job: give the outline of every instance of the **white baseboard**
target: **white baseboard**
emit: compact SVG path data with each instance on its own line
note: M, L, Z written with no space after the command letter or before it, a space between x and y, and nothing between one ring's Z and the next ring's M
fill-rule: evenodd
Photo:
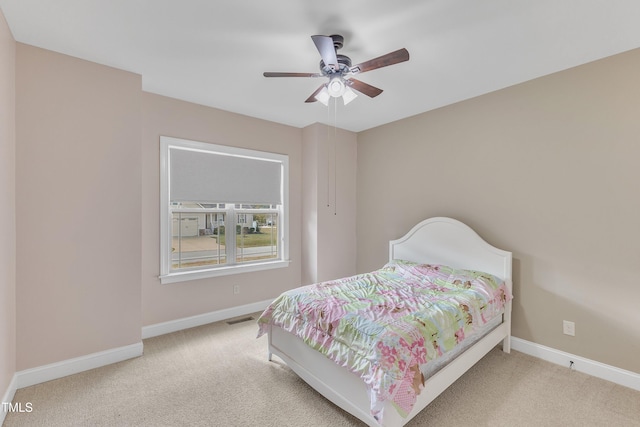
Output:
M144 339L195 327L236 317L264 310L274 299L267 300L240 306L229 308L194 316L174 320L142 327L142 338Z
M14 374L8 388L5 393L0 402L1 407L0 408L0 426L2 426L4 422L7 412L2 404L12 402L16 392L17 388L17 376L18 375Z
M515 337L511 337L511 348L514 350L563 366L570 367L570 362L573 362L572 368L577 371L615 383L620 385L640 391L640 374L618 368L548 347L534 343Z
M134 344L91 354L46 365L17 372L17 389L22 388L67 376L140 356L143 354L143 343L139 342Z

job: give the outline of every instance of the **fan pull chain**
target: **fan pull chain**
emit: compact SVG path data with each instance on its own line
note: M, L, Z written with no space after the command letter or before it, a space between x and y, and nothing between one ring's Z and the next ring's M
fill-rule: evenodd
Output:
M334 215L337 215L337 156L337 102L337 98L334 98L334 140L333 138L334 146Z
M327 208L331 207L330 206L330 163L329 152L330 130L330 126L327 126L327 145L326 143L327 151L327 156L326 161L327 169L326 173L327 179L327 185L326 189L327 193L326 196ZM330 123L330 118L331 116L330 111L331 107L329 102L327 109L327 123Z
M337 98L333 97L333 138L331 136L331 109L332 105L330 100L327 110L328 114L327 119L327 141L326 148L327 156L326 163L327 167L326 171L327 181L327 191L326 195L327 205L328 209L331 205L331 193L330 189L331 179L331 166L330 143L332 138L333 140L333 145L334 185L333 204L334 215L337 215L337 104Z

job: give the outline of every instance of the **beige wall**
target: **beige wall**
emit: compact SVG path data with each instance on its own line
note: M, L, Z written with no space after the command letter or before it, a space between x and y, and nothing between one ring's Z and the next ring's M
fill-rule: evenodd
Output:
M18 43L16 67L16 134L17 318L17 369L21 370L140 342L141 338L141 305L140 282L141 246L141 185L140 113L141 78L137 75Z
M261 301L273 298L283 291L299 285L301 272L300 245L301 188L302 130L148 93L142 93L142 302L142 319L145 326ZM161 135L285 154L289 155L290 179L290 253L291 263L289 267L272 270L162 285L158 279L160 250L159 241L159 139ZM233 285L240 285L240 293L234 296Z
M356 182L357 134L321 124L314 124L303 129L303 173L302 256L303 260L302 277L302 284L306 284L354 275L356 271Z
M0 400L8 388L16 368L16 333L15 321L16 317L15 302L16 280L16 243L15 220L15 81L15 43L6 22L3 14L0 10L0 236L0 304ZM0 422L3 418L0 413Z
M358 271L372 270L386 261L388 240L400 237L417 222L430 216L450 216L466 222L490 243L514 253L514 282L513 336L635 372L640 372L640 199L638 192L640 177L640 85L638 77L640 50L635 50L358 134ZM576 322L576 337L562 335L562 319Z

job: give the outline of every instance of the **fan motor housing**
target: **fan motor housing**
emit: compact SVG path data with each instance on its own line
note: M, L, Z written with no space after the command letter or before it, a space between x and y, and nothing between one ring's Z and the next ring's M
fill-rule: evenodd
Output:
M344 55L338 54L336 55L339 69L337 71L332 67L325 64L323 60L320 61L320 69L323 75L343 74L348 72L351 66L352 62L350 58Z

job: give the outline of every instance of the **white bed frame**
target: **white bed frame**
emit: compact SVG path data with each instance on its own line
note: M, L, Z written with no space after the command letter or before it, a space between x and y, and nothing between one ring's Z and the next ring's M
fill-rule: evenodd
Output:
M511 302L504 309L502 323L435 374L427 379L414 407L405 419L401 417L390 403L386 403L382 425L370 414L370 398L364 382L357 376L306 345L297 337L275 326L271 326L268 332L269 360L275 355L282 359L294 372L320 393L335 404L371 426L399 427L405 424L498 344L502 341L503 352L510 353ZM469 269L489 273L504 279L511 292L512 288L512 253L493 247L468 226L451 218L437 217L422 221L410 230L404 237L390 242L389 260L399 259L424 263L442 264L457 268Z

